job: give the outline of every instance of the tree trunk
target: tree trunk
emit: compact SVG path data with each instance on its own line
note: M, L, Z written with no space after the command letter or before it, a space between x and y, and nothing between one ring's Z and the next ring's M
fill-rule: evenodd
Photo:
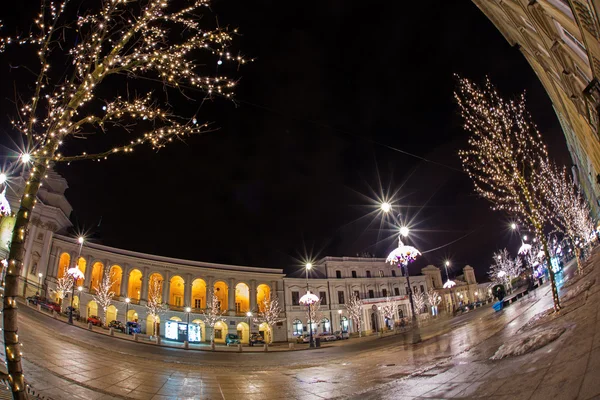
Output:
M583 270L580 259L580 250L578 246L576 244L575 247L575 251L577 263L577 268L578 274L582 274L583 272Z
M23 262L27 229L42 179L47 169L46 165L36 163L32 169L33 175L29 176L29 184L25 188L16 218L8 259L8 264L5 279L3 306L3 332L7 367L11 389L13 393L13 399L27 399L24 375L21 363L21 345L18 338L17 308L18 284Z
M542 242L550 276L552 293L554 305L554 310L558 312L561 308L559 296L555 280L555 276L554 272L552 268L551 259L546 236L540 231L538 231L538 236Z

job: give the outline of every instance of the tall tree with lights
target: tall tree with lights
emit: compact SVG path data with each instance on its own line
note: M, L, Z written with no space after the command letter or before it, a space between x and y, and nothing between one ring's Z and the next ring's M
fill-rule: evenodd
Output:
M263 300L262 309L258 314L254 321L259 324L266 323L271 333L270 338L270 343L273 340L272 329L278 322L285 321L285 318L280 317L283 310L279 303L277 296L271 298L270 296L266 296Z
M216 294L213 289L211 297L211 303L209 307L204 311L202 318L207 326L211 328L211 345L215 344L214 343L214 328L217 323L221 321L226 321L222 314L224 313L221 309L219 300Z
M590 217L589 207L586 201L580 193L576 184L568 173L565 167L559 168L555 165L548 163L543 166L543 172L546 179L542 182L546 185L546 193L549 193L548 200L550 204L553 216L552 221L555 227L570 239L575 250L577 262L578 272L581 273L583 269L581 263L579 241L585 244L590 240L590 236L594 230L593 222Z
M74 281L72 277L66 273L67 269L65 266L63 275L59 278L57 280L55 288L51 290L60 301L61 311L64 307L64 301L63 301L66 297L72 290L74 283Z
M165 311L165 306L162 301L162 281L155 279L149 283L148 297L146 305L147 316L152 318L153 322L153 326L151 334L152 336L156 336L156 323L157 317Z
M230 99L236 82L221 71L229 61L239 64L247 62L242 56L232 54L228 49L235 32L216 27L216 18L205 18L209 12L209 0L119 0L88 2L83 8L79 2L41 0L41 9L37 14L30 34L26 37L4 38L0 41L0 49L9 51L11 44L31 46L39 61L24 68L35 73L34 82L23 82L17 102L19 113L13 120L14 127L23 135L25 145L19 160L28 167L27 180L16 219L6 276L3 317L9 379L15 398L24 398L25 385L21 364L21 348L18 337L16 297L19 273L22 267L25 237L40 185L52 163L86 160L101 161L112 155L132 153L137 146L147 145L157 150L188 135L209 131L209 124L198 122L196 114L186 117L174 114L168 107L171 96L182 95L188 100L203 100L217 95ZM89 139L90 135L99 132L121 135L106 146L110 138L80 151L82 145L73 143L77 139Z
M413 293L413 300L414 304L415 312L417 316L421 314L423 311L424 307L426 303L426 297L424 292L420 292L416 291L418 292Z
M115 284L115 280L112 274L105 274L104 278L94 287L95 292L96 292L93 296L95 302L100 306L102 310L101 319L102 324L106 326L106 316L108 307L112 304L113 298L115 294L112 288Z
M363 303L361 299L357 296L351 295L349 299L348 303L346 307L349 315L355 327L358 332L360 338L362 335L362 309Z
M442 299L438 292L436 291L432 288L430 288L426 293L427 300L427 304L432 308L432 314L437 314L437 308L440 303L441 303Z
M398 310L398 306L396 302L394 301L388 296L385 301L381 307L381 312L384 318L387 318L388 320L395 321Z
M320 308L322 299L318 299L320 300L315 302L311 304L310 304L307 310L307 319L309 322L309 329L312 329L313 325L318 325L318 323L322 320L323 316L323 315Z
M464 169L472 180L477 193L492 203L493 209L507 212L517 217L520 222L530 227L541 241L547 260L550 260L548 245L544 230L549 223L549 215L547 199L543 183L542 165L548 162L548 153L541 136L526 109L524 95L513 101L505 101L488 79L482 88L467 79L460 78L455 96L463 118L465 129L471 133L467 148L459 152ZM554 273L549 267L555 312L561 309Z

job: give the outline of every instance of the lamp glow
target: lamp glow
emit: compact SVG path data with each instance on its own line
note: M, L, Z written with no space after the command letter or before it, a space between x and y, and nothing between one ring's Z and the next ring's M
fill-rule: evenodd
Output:
M512 230L516 230L517 229L517 225L515 223L511 223L510 227L511 227Z
M247 317L252 317L253 316L252 312L248 311L246 314Z
M82 286L78 286L77 290L80 292L83 291L83 287Z
M7 175L4 173L0 173L0 184L2 184L6 182L7 180Z
M191 308L190 307L186 307L185 310L187 313L191 312Z
M305 268L306 266L306 269L310 270L312 267L312 263L308 262L310 263L306 263Z
M42 272L38 273L38 277L40 278L44 275L41 273Z
M409 234L409 228L405 226L402 226L400 229L400 235L404 236L402 237L407 237Z
M126 299L125 297L125 302L128 303L130 303L131 300L128 296Z
M391 205L387 202L383 202L380 207L383 212L388 213L391 209Z
M29 163L31 160L31 155L28 153L22 153L20 159L22 163Z
M78 237L78 242L79 244L83 244L85 239L83 238L85 237L82 236Z

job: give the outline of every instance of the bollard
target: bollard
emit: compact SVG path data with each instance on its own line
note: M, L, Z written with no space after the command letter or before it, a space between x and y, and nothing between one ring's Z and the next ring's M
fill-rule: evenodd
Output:
M292 342L289 343L289 348L290 350L294 350L295 348L295 344Z
M157 335L155 339L155 343L158 345L162 344L161 343L161 337Z
M240 344L238 344L238 352L242 352L243 350L242 349L242 345Z
M268 352L268 345L266 342L264 345L264 352Z
M138 340L138 335L139 334L135 333L133 335L133 339L136 343Z
M93 325L90 321L88 324L88 330L91 330L89 331L93 330Z
M215 344L214 343L215 342L211 343L211 350L214 351L215 351Z
M41 312L42 311L41 306L41 304L37 304L37 310Z
M52 312L53 318L57 319L58 317L58 315L54 309Z
M114 336L114 330L111 326L111 328L109 328L109 334L110 336Z
M186 341L184 341L184 347L185 349L189 349L189 343L186 339Z

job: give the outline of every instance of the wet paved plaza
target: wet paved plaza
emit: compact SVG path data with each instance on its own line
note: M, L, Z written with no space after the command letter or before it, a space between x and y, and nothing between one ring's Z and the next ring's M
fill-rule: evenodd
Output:
M406 343L403 335L380 338L354 339L319 349L265 353L227 353L181 350L128 342L72 327L24 307L20 317L20 336L24 344L24 364L28 379L36 390L52 399L106 399L110 398L163 399L203 398L208 399L312 399L344 397L359 399L388 399L469 397L520 398L593 398L600 395L600 332L600 294L595 286L569 303L554 323L564 324L568 330L557 341L528 355L500 361L489 361L490 357L505 340L509 339L535 314L551 306L549 287L545 286L499 313L487 306L450 320L441 320L422 329L423 343L414 346ZM585 279L594 279L599 272L597 267Z

